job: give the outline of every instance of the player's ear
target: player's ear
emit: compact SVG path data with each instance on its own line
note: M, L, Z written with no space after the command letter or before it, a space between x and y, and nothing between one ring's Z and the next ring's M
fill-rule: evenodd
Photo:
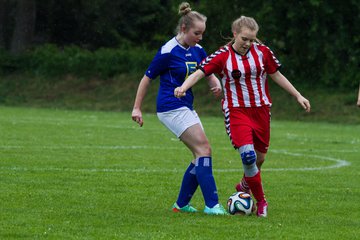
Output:
M185 24L182 24L180 29L182 33L186 33L186 28Z

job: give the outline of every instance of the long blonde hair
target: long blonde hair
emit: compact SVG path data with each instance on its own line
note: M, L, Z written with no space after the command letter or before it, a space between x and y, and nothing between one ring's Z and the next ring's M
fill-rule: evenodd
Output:
M178 22L178 24L176 28L176 33L179 33L181 29L181 28L184 24L186 30L190 29L193 25L193 22L196 20L203 21L201 22L206 22L207 18L206 16L196 11L193 11L191 8L189 3L187 2L183 2L179 5L179 9L178 14L181 16Z

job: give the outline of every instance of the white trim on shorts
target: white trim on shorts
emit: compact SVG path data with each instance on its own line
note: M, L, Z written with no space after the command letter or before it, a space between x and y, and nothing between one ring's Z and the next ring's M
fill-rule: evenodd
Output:
M182 107L177 109L176 109L165 112L157 112L157 115L161 123L166 127L179 138L186 130L187 129L192 126L199 123L202 128L203 128L203 126L198 115L195 110L191 110L187 107Z

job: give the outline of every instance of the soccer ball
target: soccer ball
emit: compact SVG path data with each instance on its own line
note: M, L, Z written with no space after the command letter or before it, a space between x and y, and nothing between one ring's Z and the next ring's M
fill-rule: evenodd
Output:
M249 215L253 212L254 203L252 199L250 194L243 192L236 192L230 196L227 202L228 212L233 215L238 214L245 215Z

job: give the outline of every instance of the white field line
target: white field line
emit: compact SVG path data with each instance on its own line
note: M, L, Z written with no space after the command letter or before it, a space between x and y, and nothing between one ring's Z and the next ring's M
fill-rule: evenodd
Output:
M25 167L0 167L0 170L21 171L54 171L77 172L93 172L97 173L99 172L122 173L160 173L169 172L173 173L182 172L184 169L158 169L140 168L132 169L110 168L83 168L79 169L67 168L45 167L44 168L36 167L27 168ZM297 157L303 157L328 161L332 162L333 164L328 166L320 167L310 167L288 168L263 168L262 171L315 171L322 170L339 168L344 167L351 165L351 163L345 160L336 158L317 155L304 153L294 153L301 151L307 151L303 149L294 150L293 152L289 152L285 150L278 150L272 149L271 152ZM38 149L108 149L114 149L116 150L131 149L182 149L179 147L143 146L72 146L64 145L66 146L59 145L61 146L39 146ZM233 169L213 169L214 172L238 172L243 170L241 169ZM22 149L28 147L20 146L0 146L0 149ZM355 150L348 150L351 152L358 152ZM328 150L324 150L322 151L332 152ZM331 151L336 152L338 151Z
M36 126L50 125L63 126L83 127L84 128L98 128L105 127L103 128L122 129L130 129L136 131L144 131L144 129L139 127L135 124L129 126L127 125L129 121L109 121L105 125L102 118L95 115L83 115L76 118L69 118L74 115L70 114L68 118L52 117L26 117L9 119L8 117L4 117L0 116L0 120L4 119L7 122L12 122L16 127L16 124L36 124ZM349 139L351 140L346 142L351 145L358 145L360 141L359 137L353 139ZM296 139L300 140L301 136L300 138L297 134L289 134L288 132L287 137L289 139ZM221 124L215 123L206 123L207 126L222 126ZM147 128L146 131L158 131L158 128ZM321 139L325 142L333 142L333 139ZM305 141L309 141L306 137L301 139ZM145 114L151 116L154 114ZM179 141L176 138L175 141ZM83 122L87 121L87 123Z

